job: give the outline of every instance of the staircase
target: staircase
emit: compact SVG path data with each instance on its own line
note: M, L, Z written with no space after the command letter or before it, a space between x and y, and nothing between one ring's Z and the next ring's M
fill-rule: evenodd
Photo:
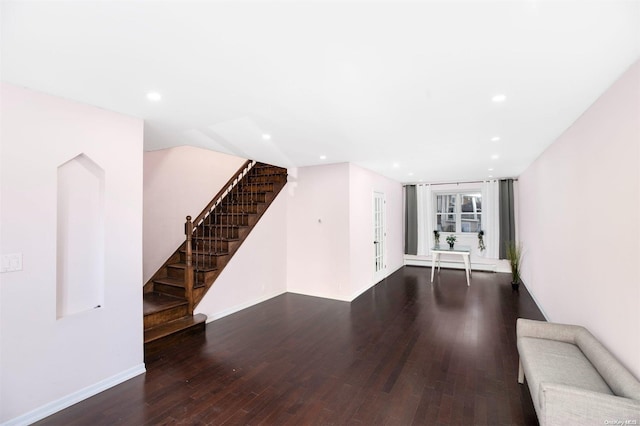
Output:
M146 354L159 344L164 344L186 333L204 332L206 316L202 314L193 315L194 307L198 304L237 251L268 207L287 182L287 169L248 160L229 180L194 221L188 215L185 227L185 241L169 258L144 286L143 302L144 322L144 341Z

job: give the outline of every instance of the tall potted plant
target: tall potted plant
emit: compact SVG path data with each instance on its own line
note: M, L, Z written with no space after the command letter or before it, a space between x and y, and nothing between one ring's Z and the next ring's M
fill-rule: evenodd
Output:
M521 244L511 241L506 244L507 258L510 264L512 278L511 283L513 290L518 290L520 284L521 278L520 274L521 272L522 248Z

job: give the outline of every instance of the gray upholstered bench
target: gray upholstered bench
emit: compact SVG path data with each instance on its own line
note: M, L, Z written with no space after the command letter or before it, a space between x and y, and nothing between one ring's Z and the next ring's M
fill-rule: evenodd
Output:
M523 383L526 377L539 422L542 426L563 425L640 425L640 382L586 329L580 326L557 324L519 318L517 322L517 345L520 358L519 383Z

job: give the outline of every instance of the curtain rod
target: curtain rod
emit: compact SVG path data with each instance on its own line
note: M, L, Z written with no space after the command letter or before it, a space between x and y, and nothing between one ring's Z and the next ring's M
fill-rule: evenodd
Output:
M414 185L428 185L432 186L447 185L473 184L474 183L482 183L494 181L509 180L518 181L518 178L506 178L502 179L493 179L474 181L451 182L427 183L429 182L407 183L403 184L403 186Z

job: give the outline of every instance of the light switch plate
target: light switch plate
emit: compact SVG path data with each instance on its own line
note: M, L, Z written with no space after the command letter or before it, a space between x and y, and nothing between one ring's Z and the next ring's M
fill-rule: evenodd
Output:
M0 272L2 273L7 272L22 271L22 253L14 253L1 256L1 263Z

